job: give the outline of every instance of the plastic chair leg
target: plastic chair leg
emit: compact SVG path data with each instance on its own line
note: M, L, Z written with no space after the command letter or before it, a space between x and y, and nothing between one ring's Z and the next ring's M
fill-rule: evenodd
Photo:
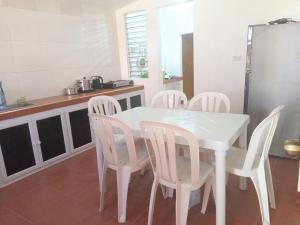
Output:
M240 190L247 190L247 178L245 177L240 177L239 182L239 186Z
M173 198L174 194L174 189L170 188L167 187L166 189L166 193L167 197L172 198Z
M300 159L299 162L299 169L298 180L298 184L297 191L300 192Z
M210 194L210 192L212 188L212 182L213 176L212 178L211 176L207 178L206 183L204 189L204 195L202 204L201 213L204 214L206 213L207 206Z
M155 176L152 186L150 200L149 206L148 219L148 225L152 225L153 219L154 208L155 204L157 189L159 183L158 182L157 176L156 178Z
M265 162L266 178L267 187L269 198L271 208L276 209L276 204L274 190L273 184L272 175L269 159L268 158Z
M131 173L130 168L128 167L121 167L117 169L117 176L118 196L118 219L119 223L125 223L126 221L126 215L127 199L128 189Z
M145 167L140 170L140 174L142 177L145 173L145 170L146 168Z
M106 178L107 166L106 162L104 162L102 176L102 183L100 185L100 204L99 211L101 212L104 208L104 196L106 189Z
M176 225L186 225L187 221L188 211L189 207L189 203L191 192L190 186L179 184L176 189Z
M257 170L252 176L251 178L254 184L258 197L260 208L262 220L262 224L265 225L270 225L269 209L268 200L268 195L265 177L265 172L263 167L261 167L257 169Z
M168 198L167 197L166 188L165 186L161 184L161 186L160 184L161 189L164 199Z

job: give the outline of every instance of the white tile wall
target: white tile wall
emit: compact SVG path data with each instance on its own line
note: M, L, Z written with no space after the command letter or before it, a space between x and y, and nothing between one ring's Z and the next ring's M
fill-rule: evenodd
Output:
M120 79L120 69L113 11L102 13L103 9L100 9L98 14L95 5L89 5L88 1L52 0L35 0L35 4L30 0L0 0L0 79L3 83L3 87L6 94L7 102L12 103L21 97L25 97L30 100L45 97L58 95L62 94L63 88L74 84L76 79L80 79L84 76L103 75L105 81ZM84 2L84 7L75 5ZM76 6L68 7L71 3Z
M9 28L5 20L4 11L4 9L3 11L0 4L0 41L7 41L11 39L10 36ZM0 3L1 5L1 1Z
M50 17L48 13L40 13L38 20L38 26L40 37L40 41L43 42L62 42L66 41L65 35L64 32L64 26L63 24L64 20L61 15L55 14L50 14L51 16Z
M13 41L12 44L12 50L14 58L14 63L16 73L17 72L38 71L42 70L41 61L41 46L38 42L28 41Z
M2 5L5 6L18 8L27 9L33 10L36 9L36 0L2 0Z
M7 25L9 28L11 36L11 40L16 41L38 41L39 39L38 25L39 13L32 13L32 11L28 10L9 8L7 8L4 12L4 21L6 21Z
M37 10L45 12L54 13L60 14L59 13L61 12L60 5L60 0L36 0L36 6Z
M11 42L7 41L0 41L0 71L3 73L9 73L14 71L15 69L13 58L12 50L12 46Z

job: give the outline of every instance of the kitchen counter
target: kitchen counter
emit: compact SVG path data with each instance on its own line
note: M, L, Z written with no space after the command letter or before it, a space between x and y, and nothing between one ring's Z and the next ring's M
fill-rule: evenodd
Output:
M102 89L91 92L78 94L69 96L66 95L56 96L45 98L29 101L32 105L24 107L21 107L6 111L0 112L0 121L11 119L27 115L41 112L62 107L73 105L81 103L86 102L92 97L102 95L106 95L110 96L119 95L135 91L143 90L145 86L139 85L132 85L134 86L129 86L112 89Z
M181 81L184 79L181 77L175 77L168 79L164 79L163 83L164 85L177 82Z

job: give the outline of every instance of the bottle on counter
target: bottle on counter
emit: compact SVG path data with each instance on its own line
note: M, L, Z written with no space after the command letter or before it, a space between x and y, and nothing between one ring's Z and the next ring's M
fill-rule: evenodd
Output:
M2 87L2 83L0 80L0 108L2 106L6 106L6 100L4 91Z

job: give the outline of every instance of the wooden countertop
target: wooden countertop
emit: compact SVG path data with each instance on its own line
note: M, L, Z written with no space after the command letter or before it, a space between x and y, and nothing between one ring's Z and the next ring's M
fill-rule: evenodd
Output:
M163 84L168 84L181 81L184 79L181 77L173 77L175 78L168 79L164 79Z
M123 94L144 89L144 86L140 85L132 85L134 86L129 86L112 89L105 89L97 90L92 92L84 93L68 96L66 95L56 96L28 101L29 103L34 104L29 106L17 108L1 112L0 113L0 121L10 119L36 113L58 108L86 102L92 97L102 95L106 95L111 96Z

